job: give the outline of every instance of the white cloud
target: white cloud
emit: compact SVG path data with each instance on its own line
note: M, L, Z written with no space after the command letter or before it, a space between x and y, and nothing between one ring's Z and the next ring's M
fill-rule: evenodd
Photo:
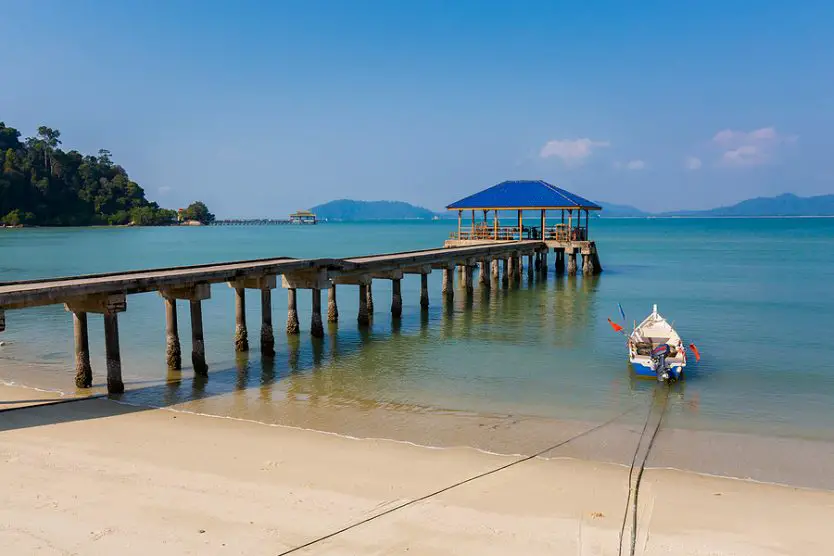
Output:
M701 159L694 156L688 156L684 161L684 167L689 170L697 170L702 167L702 163Z
M786 136L778 133L774 127L766 127L747 132L728 129L717 132L711 141L724 151L721 158L722 164L734 166L750 166L764 164L772 159L777 148L783 144L796 142L798 136L792 135Z
M644 169L646 165L643 160L635 159L637 160L632 160L627 163L625 167L630 170L640 170Z
M171 191L171 187L167 186L162 186L158 188L158 192L160 195L164 195L170 192Z
M735 149L728 150L722 155L722 160L725 164L737 166L749 166L762 164L768 161L768 156L761 148L754 145L744 145Z
M563 160L567 164L580 164L592 154L593 150L597 148L607 147L611 144L607 141L598 141L587 138L582 138L578 139L550 140L542 148L539 153L541 158L557 157Z

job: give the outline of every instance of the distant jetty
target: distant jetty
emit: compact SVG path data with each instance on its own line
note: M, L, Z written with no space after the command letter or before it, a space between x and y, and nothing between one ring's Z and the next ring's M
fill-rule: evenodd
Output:
M288 225L292 224L305 225L314 225L318 223L317 217L313 212L307 211L298 211L291 214L288 219L234 219L216 220L210 225L219 226L232 226L255 225Z

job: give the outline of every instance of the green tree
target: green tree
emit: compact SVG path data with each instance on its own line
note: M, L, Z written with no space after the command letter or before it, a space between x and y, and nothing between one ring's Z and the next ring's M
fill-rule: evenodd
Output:
M38 136L43 148L45 163L44 168L49 172L51 168L50 161L52 154L61 142L58 138L60 137L60 131L44 126L40 126L38 129Z
M183 217L187 220L193 220L201 222L203 224L208 224L215 221L215 215L209 212L208 208L202 201L196 201L188 206L183 212Z

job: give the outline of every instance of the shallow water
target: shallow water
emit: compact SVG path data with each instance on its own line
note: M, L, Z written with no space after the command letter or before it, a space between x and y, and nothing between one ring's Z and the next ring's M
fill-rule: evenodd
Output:
M192 383L190 367L169 375L164 362L164 309L158 294L131 295L119 322L128 401L273 422L293 421L293 414L340 410L376 416L395 413L394 426L403 426L400 415L441 414L445 416L504 415L599 421L648 401L656 385L630 376L622 337L610 330L605 318L618 318L617 303L623 303L629 321L642 319L656 302L687 342L696 342L704 359L688 369L687 381L674 387L667 424L672 427L834 440L834 323L834 248L834 219L612 219L592 222L591 236L597 241L605 273L590 279L548 276L509 290L478 288L470 300L459 290L451 307L441 303L439 272L430 276L431 309L420 313L418 276L403 280L404 319L393 324L389 315L390 283L374 282L375 316L369 331L356 328L357 295L355 287L339 288L340 323L321 341L281 334L287 299L280 289L273 294L277 357L263 362L258 352L259 303L251 292L247 310L252 350L248 357L235 357L232 345L234 322L231 289L216 284L203 308L210 379ZM336 257L437 247L455 224L444 222L379 223L197 228L40 229L0 230L0 281L275 256ZM7 331L0 336L0 379L38 387L73 390L72 319L61 306L6 312ZM90 316L90 335L96 384L104 382L103 337L100 317ZM186 366L190 349L187 306L180 304L180 330ZM310 293L298 292L302 329L309 326Z

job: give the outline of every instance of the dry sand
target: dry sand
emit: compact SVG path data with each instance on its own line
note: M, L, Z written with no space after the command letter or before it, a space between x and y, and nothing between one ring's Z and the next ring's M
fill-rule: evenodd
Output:
M190 554L278 554L448 486L517 460L464 448L434 449L383 440L357 440L326 433L123 405L103 398L55 405L39 405L0 414L0 554L151 554L155 556ZM616 554L628 483L628 468L617 464L558 458L527 461L407 506L306 548L294 554L514 554ZM704 476L679 471L647 469L639 498L637 554L755 554L829 554L834 536L834 493ZM25 400L39 401L55 396L33 390L0 386L0 408Z

